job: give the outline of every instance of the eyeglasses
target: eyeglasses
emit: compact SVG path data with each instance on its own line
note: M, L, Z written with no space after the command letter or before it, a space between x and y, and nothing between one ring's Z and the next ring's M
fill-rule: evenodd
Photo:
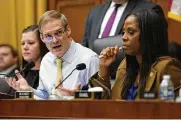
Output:
M62 36L66 31L66 30L65 28L62 32L62 30L58 30L53 33L52 35L48 34L44 35L45 34L41 33L43 41L47 42L51 42L53 39L53 37L58 38Z

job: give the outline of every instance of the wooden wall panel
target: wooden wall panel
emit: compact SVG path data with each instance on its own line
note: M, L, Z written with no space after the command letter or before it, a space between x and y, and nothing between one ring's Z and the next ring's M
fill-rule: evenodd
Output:
M64 14L67 17L69 25L70 25L72 32L71 36L75 41L80 43L82 39L84 31L84 25L89 12L91 8L100 4L101 4L101 0L53 0L54 1L50 0L50 3L48 8L51 9L55 9L60 12Z
M106 2L110 0L101 0L101 3L105 3Z

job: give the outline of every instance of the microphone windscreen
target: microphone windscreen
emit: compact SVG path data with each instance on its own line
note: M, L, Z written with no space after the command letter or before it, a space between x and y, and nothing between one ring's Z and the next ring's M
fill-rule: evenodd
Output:
M35 65L35 63L31 61L32 62L27 63L24 67L24 69L28 70L34 67Z
M84 70L86 68L86 64L85 63L81 63L77 65L76 68L78 70Z

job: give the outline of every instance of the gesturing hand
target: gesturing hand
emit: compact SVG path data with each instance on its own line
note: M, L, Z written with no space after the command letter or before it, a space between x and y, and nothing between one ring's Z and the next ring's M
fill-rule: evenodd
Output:
M28 84L27 82L19 72L20 71L16 70L15 73L18 79L16 82L16 79L11 77L7 77L5 78L9 86L10 86L16 90L23 90L24 91L31 90L31 88Z
M60 86L57 88L58 91L61 95L66 96L71 96L75 94L75 91L80 90L81 84L79 83L75 88L71 89L64 88Z

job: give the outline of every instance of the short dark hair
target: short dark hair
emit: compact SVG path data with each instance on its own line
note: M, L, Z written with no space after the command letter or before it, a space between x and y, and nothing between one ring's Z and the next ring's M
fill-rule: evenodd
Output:
M0 47L6 47L10 48L11 52L13 56L13 57L17 57L18 56L18 52L17 51L14 47L9 44L0 44Z

